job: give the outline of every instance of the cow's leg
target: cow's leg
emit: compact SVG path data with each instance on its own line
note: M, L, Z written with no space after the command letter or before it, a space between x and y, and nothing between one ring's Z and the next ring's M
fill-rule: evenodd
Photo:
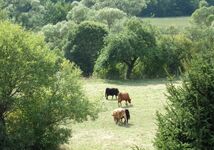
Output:
M128 121L125 113L124 115L124 125L128 126L126 125L128 125Z
M126 107L128 104L126 100L126 102Z
M117 118L116 124L120 123L119 122L119 119Z
M117 122L118 122L116 117L114 117L115 124L117 124Z
M121 102L118 102L118 107L122 106Z

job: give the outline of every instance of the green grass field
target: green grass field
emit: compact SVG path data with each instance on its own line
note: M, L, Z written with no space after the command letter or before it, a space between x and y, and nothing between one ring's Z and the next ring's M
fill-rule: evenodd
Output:
M156 123L155 125L156 111L164 112L163 110L166 99L165 95L166 91L166 80L156 80L134 81L109 81L99 80L87 79L83 81L84 85L84 90L86 91L87 95L91 101L99 100L102 105L102 109L103 111L99 113L99 118L94 121L87 121L82 123L78 123L71 125L72 129L72 137L69 143L63 146L64 149L73 150L131 150L134 145L137 145L144 148L146 150L153 150L154 148L152 142L154 138L156 131ZM115 99L106 100L104 96L104 91L106 87L117 87L121 92L125 91L129 93L132 100L132 105L128 107L130 112L131 116L128 127L116 125L113 120L112 114L112 110L118 107L117 102ZM122 104L125 106L125 103Z
M184 28L190 25L190 19L192 18L188 17L167 17L165 18L143 18L143 20L144 20L151 23L151 24L156 26L158 27L162 27L164 28L172 26L180 28Z

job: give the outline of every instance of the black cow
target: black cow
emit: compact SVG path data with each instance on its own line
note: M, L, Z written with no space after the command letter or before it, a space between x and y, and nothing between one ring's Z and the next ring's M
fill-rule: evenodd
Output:
M120 91L116 88L106 88L105 92L105 96L107 100L108 98L108 96L111 95L112 96L112 100L114 95L116 96L116 100L119 92Z

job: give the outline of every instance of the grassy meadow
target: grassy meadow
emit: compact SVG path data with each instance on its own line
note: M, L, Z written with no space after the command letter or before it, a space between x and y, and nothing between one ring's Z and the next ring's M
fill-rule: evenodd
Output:
M165 17L163 18L143 18L143 20L144 20L151 23L151 24L161 28L166 28L172 26L180 28L184 28L190 25L190 19L192 18L188 17Z
M156 129L155 119L156 117L156 111L163 112L164 105L166 101L166 97L164 93L166 93L166 80L156 80L134 81L119 81L86 79L83 81L84 89L87 94L88 98L92 101L99 101L102 107L102 110L99 114L99 118L94 121L87 121L82 123L78 123L70 125L72 128L72 137L69 143L63 146L65 149L72 150L129 150L136 145L142 147L146 150L153 150L154 148L152 142L155 135ZM106 87L113 87L118 88L121 92L125 91L129 93L132 100L132 105L128 106L130 112L131 118L129 121L129 125L128 127L116 125L113 120L112 113L113 109L118 107L117 101L110 96L108 101L104 96L104 92ZM123 101L122 105L125 107L125 102Z

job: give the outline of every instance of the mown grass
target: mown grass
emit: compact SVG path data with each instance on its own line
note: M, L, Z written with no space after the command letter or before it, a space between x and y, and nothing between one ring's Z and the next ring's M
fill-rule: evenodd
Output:
M165 92L166 94L166 80L157 80L135 81L121 81L101 80L87 79L83 81L84 85L84 90L86 91L87 95L91 101L99 101L102 105L102 112L99 113L99 118L94 121L88 121L81 123L77 123L73 125L69 125L72 127L72 137L69 143L63 146L65 149L72 150L130 150L136 145L147 150L153 150L153 140L155 136L156 130L156 111L163 112L166 99ZM131 117L128 127L116 125L113 120L112 114L112 110L118 107L116 99L112 99L106 100L104 96L104 91L106 87L114 87L119 88L120 91L125 91L129 93L132 100L132 105L127 107L130 111ZM124 102L122 106L125 106Z
M179 28L184 28L190 25L190 21L192 19L189 17L167 17L165 18L143 18L143 20L144 20L151 23L151 24L161 28L167 28L173 26Z

